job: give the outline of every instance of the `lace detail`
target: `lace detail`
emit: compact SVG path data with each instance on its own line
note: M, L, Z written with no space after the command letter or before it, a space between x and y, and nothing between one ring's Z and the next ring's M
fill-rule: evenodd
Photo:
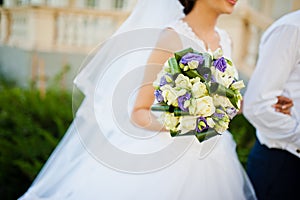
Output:
M197 36L193 30L189 25L189 24L181 19L179 19L179 20L169 26L171 28L175 30L176 32L194 40L203 50L208 51L210 50L208 49L207 49L204 41ZM231 41L226 31L223 30L216 27L215 29L220 38L219 45L220 47L223 51L225 56L230 58L231 56Z

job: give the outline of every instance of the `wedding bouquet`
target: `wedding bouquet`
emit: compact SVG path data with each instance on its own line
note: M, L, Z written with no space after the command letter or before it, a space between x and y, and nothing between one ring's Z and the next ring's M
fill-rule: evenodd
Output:
M153 84L156 93L154 93L157 103L152 105L151 110L163 112L160 119L166 129L169 130L172 136L195 135L200 142L207 138L220 134L227 129L230 121L237 113L240 108L240 102L242 98L240 91L244 86L243 80L237 80L235 76L237 72L232 63L229 59L224 57L221 48L213 53L201 53L190 48L175 53L164 65L162 71L158 74L156 79Z

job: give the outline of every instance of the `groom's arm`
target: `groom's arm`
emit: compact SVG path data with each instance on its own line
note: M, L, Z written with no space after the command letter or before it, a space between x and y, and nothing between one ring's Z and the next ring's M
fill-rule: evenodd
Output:
M295 153L300 146L300 122L293 109L291 115L284 114L276 111L272 105L276 104L277 100L277 96L283 95L287 95L285 87L299 59L300 35L299 28L289 25L281 25L263 37L260 48L259 59L254 73L251 78L245 95L243 112L246 117L258 130L259 134L268 141L267 146L286 149L289 144L293 145Z

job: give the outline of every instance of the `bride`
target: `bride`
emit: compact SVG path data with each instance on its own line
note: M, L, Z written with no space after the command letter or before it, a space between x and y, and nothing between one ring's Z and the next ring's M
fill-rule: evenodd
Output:
M157 122L155 114L148 111L154 100L152 83L163 64L173 52L189 46L200 51L213 51L221 49L226 57L231 58L231 42L226 32L216 27L217 18L222 14L229 14L233 11L236 0L140 0L131 15L110 40L106 41L94 57L78 75L75 80L75 85L85 94L85 98L78 110L72 124L66 134L26 193L19 199L107 199L111 200L126 199L157 199L161 200L186 199L230 199L234 200L251 199L256 199L252 186L238 160L235 150L235 144L230 133L226 131L222 134L199 143L195 137L191 136L172 138L168 133L161 130L161 125Z

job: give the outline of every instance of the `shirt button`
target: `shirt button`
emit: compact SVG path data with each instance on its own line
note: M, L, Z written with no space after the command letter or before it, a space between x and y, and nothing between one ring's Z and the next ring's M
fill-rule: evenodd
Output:
M299 153L300 153L300 149L296 149L296 152Z

